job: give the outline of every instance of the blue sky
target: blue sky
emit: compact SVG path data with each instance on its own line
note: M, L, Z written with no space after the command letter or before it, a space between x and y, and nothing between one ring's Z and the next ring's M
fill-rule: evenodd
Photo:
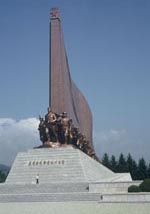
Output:
M24 142L28 132L21 131L29 125L35 134L35 124L39 114L45 114L48 104L48 83L49 61L49 11L51 7L59 7L61 15L65 42L72 78L88 100L90 106L93 113L94 133L94 142L97 153L100 157L105 152L116 155L122 152L126 153L131 152L135 158L144 157L149 161L150 141L150 134L149 130L150 124L150 62L149 58L150 54L150 0L145 0L49 0L0 0L0 119L0 141L1 151L6 151L16 143L15 151L8 150L13 154L23 149L35 145L38 139L35 135L28 139L29 143ZM6 128L9 130L10 137L7 144L5 141L7 133ZM5 161L5 155L0 161ZM16 137L12 138L15 142L11 140L12 135ZM22 136L18 135L18 129ZM28 146L24 147L23 144Z

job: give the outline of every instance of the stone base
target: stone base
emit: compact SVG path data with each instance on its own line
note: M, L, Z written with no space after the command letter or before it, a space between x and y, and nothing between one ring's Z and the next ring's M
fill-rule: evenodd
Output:
M83 182L83 183L87 182L88 183L108 181L112 182L119 181L132 181L131 177L129 173L115 173L110 170L81 151L77 149L72 146L67 145L66 147L46 148L33 149L23 153L18 153L10 172L6 180L6 183L13 184L34 184L36 181L36 176L39 175L39 182L44 184L45 183L78 183Z

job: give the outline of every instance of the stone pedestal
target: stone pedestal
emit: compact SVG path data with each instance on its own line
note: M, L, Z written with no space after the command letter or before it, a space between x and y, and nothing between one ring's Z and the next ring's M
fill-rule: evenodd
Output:
M87 155L78 149L71 146L66 146L68 147L49 148L33 149L23 153L18 153L10 172L7 178L6 183L13 184L34 184L36 181L36 177L38 174L40 184L49 183L77 183L84 182L88 183L99 182L106 181L104 182L113 181L131 181L130 173L115 173L110 170Z

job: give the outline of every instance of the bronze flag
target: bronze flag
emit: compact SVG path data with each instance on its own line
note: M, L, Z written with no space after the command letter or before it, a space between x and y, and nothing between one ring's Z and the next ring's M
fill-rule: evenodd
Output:
M92 137L92 116L91 111L87 102L83 95L72 80L70 74L70 73L64 42L59 11L57 8L52 8L50 16L50 80L49 105L52 110L53 111L59 114L63 112L67 112L68 116L72 119L74 125L79 128L80 132L85 135L87 140L88 140L91 147L93 148Z

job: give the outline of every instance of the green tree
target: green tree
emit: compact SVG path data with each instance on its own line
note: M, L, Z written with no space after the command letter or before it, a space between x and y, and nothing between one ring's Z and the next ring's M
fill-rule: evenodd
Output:
M121 172L120 173L124 172L128 172L128 169L126 160L123 154L121 153L119 157L118 163L117 166L117 172Z
M147 178L150 178L150 163L149 166L147 168Z
M148 167L147 166L145 161L144 158L139 159L138 164L137 163L132 157L130 152L126 158L123 153L121 153L117 161L116 158L113 154L111 157L111 159L109 159L109 156L106 152L103 156L102 161L103 165L104 165L113 171L118 173L129 172L130 172L131 176L133 180L143 180L147 178L150 178L150 163Z
M146 163L144 159L145 158L141 158L140 160L139 158L138 167L138 178L139 180L143 180L146 179L147 175L147 168Z
M127 164L127 167L130 173L132 172L133 168L132 164L133 166L133 159L130 153L129 153L127 157L127 162L126 160Z
M5 182L6 177L5 172L4 174L1 170L0 173L0 183Z
M111 168L110 163L109 157L107 153L106 152L103 156L102 161L103 165L109 168L110 169Z
M138 169L136 161L132 158L131 154L129 153L127 157L127 166L128 170L130 173L133 180L137 180L138 178Z
M117 163L116 159L114 155L111 156L110 164L111 170L115 172L117 171Z
M138 180L138 168L137 164L135 160L133 160L132 163L132 168L131 172L130 172L133 180Z

